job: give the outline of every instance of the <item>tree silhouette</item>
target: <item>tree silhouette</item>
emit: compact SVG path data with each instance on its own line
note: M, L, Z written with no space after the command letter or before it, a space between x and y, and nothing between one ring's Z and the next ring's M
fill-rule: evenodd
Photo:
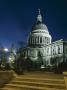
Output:
M7 56L5 50L4 52L4 48L2 48L1 57L1 68L4 69L5 69L7 60Z
M11 69L15 68L14 67L14 63L16 56L15 48L14 44L12 44L10 49L10 53L9 60Z

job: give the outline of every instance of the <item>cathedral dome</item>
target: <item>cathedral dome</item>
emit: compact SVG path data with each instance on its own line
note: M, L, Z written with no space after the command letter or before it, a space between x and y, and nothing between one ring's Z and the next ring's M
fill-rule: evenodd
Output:
M48 30L47 26L45 24L41 23L38 23L32 27L32 30L36 30L40 29L44 30Z
M47 26L43 23L42 22L42 17L40 12L40 8L37 16L36 21L37 22L33 25L32 29L32 33L31 31L30 34L28 38L28 45L34 47L34 46L37 47L44 46L48 44L51 44L52 37L51 36L49 33Z

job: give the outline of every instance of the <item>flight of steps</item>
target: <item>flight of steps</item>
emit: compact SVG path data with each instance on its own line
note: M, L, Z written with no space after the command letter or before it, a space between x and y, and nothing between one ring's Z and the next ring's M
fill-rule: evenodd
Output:
M12 79L14 80L9 81L11 82L7 84L2 88L0 88L0 90L66 90L66 88L64 80L63 75L59 74L49 73L45 73L41 72L43 73L39 72L32 73L34 72L30 73L26 73L23 75L18 75L14 78Z

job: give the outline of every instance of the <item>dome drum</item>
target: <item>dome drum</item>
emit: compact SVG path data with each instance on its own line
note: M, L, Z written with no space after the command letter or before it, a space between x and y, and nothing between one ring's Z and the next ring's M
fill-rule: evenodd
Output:
M35 46L39 45L40 46L44 46L48 44L51 44L51 39L52 38L43 36L39 35L40 36L35 35L37 36L31 36L28 41L28 43L30 46L34 46L35 44Z

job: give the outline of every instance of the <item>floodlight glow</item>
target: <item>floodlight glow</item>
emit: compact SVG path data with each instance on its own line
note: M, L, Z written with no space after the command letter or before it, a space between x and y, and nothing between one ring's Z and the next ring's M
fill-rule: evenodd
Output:
M8 48L4 48L4 51L7 52L8 52Z

